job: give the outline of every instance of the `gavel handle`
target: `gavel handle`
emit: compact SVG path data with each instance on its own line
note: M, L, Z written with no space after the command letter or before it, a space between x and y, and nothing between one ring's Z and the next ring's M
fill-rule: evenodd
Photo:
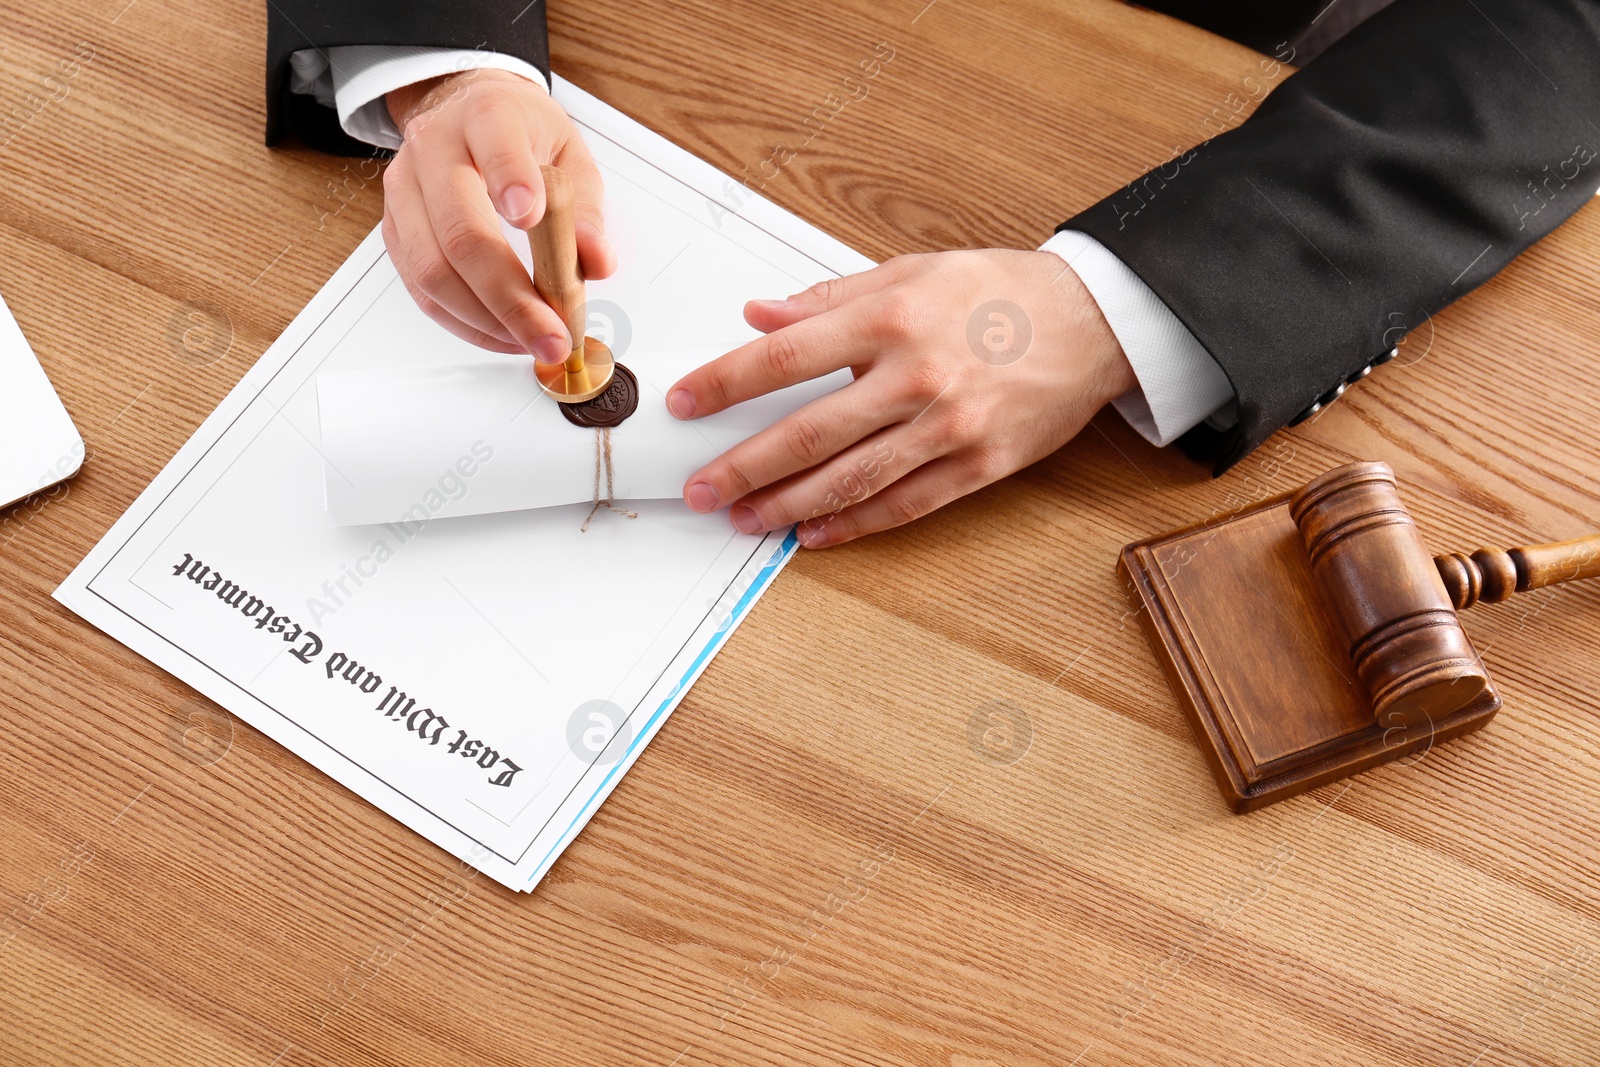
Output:
M1469 555L1459 552L1436 556L1434 561L1455 608L1464 609L1480 601L1493 603L1505 600L1515 592L1523 592L1576 580L1600 576L1600 533L1586 537L1558 543L1509 549L1481 549Z

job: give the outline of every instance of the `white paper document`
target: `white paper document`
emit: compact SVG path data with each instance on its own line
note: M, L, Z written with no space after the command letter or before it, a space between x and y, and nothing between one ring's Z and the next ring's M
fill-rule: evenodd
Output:
M752 537L732 531L725 513L695 515L678 498L685 475L726 447L838 382L821 381L700 423L678 423L665 413L662 390L690 367L755 336L740 315L745 299L780 296L872 263L559 78L555 93L579 124L605 176L607 229L622 262L616 278L589 285L591 327L640 378L640 412L613 432L614 491L638 517L602 510L583 531L594 495L596 432L565 424L551 402L530 392L531 362L490 355L450 336L415 309L374 231L55 593L64 604L445 849L515 889L532 889L603 801L795 549L792 531Z

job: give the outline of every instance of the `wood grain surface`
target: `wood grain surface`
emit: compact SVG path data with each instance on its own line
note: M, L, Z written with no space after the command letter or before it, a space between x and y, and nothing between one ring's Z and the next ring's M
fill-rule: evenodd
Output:
M945 1067L1190 1064L1586 1064L1600 1051L1600 724L1600 589L1580 582L1473 609L1466 621L1507 703L1490 728L1428 754L1239 818L1224 805L1113 575L1122 544L1281 492L1354 457L1389 462L1430 548L1563 541L1600 527L1595 296L1600 210L1590 206L1489 284L1412 332L1399 357L1311 422L1276 438L1223 479L1146 444L1109 412L1050 459L903 530L796 560L533 896L502 890L59 607L50 593L382 215L377 165L261 146L264 8L215 0L3 0L0 34L0 222L0 288L89 444L86 469L60 491L5 511L0 546L0 1062L7 1064L912 1064ZM556 70L875 259L913 250L1040 243L1058 221L1193 142L1249 97L1257 56L1163 17L1106 0L902 0L776 5L747 0L552 3ZM825 103L880 41L894 49L863 99Z

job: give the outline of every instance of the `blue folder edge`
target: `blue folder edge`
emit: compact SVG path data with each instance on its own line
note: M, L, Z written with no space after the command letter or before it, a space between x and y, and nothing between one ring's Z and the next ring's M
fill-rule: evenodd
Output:
M715 632L689 665L678 682L634 737L623 756L615 762L589 799L540 862L528 879L531 884L540 881L554 861L568 845L578 829L585 824L612 783L613 778L630 765L636 749L647 743L659 723L684 695L691 682L713 654L720 648L744 613L764 589L797 546L797 528L791 527L787 535L762 568L730 612L727 621Z

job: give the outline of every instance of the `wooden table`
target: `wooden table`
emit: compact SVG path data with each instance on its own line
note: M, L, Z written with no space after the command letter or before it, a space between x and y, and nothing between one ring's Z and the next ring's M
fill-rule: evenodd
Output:
M88 466L65 490L7 512L0 558L0 784L0 1062L180 1064L996 1064L1568 1064L1596 1062L1600 868L1600 589L1566 588L1475 611L1468 623L1507 699L1499 719L1467 740L1244 818L1226 811L1112 573L1121 544L1287 488L1352 457L1388 460L1434 547L1565 539L1600 527L1595 296L1600 210L1590 207L1488 285L1414 332L1401 356L1316 421L1277 438L1223 480L1144 443L1110 413L1051 459L899 532L796 560L545 883L530 898L502 890L63 610L48 595L381 216L381 183L353 162L261 147L263 9L208 0L10 0L0 21L0 106L43 103L0 151L0 287L90 445ZM869 254L1041 242L1057 221L1183 146L1256 68L1247 50L1110 0L769 5L752 0L557 3L551 22L557 70L735 176L807 136L800 124L882 40L895 57L762 191ZM206 364L181 344L189 328L221 357Z

